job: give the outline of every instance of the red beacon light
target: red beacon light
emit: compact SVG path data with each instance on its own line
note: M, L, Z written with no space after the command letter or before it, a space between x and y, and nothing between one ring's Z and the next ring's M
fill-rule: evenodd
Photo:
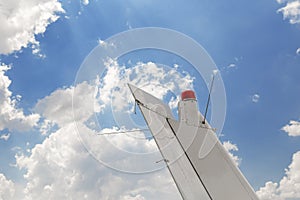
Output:
M195 92L191 90L186 90L187 91L184 91L181 93L181 97L182 101L187 100L196 100Z

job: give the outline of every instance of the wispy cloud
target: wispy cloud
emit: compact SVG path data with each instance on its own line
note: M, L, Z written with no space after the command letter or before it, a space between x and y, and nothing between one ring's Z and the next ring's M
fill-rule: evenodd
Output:
M240 62L244 59L243 58L242 56L238 57L234 57L231 62L228 63L221 68L222 70L223 71L228 72L232 70L236 70L238 69L240 64L242 63Z
M1 139L7 141L10 137L10 133L5 133L7 134L2 134L0 137L0 141Z
M300 55L300 49L299 47L296 51L296 54L299 55Z
M108 43L103 40L99 39L98 38L97 42L100 46L105 47L115 47L115 44L111 42L112 43Z
M236 68L236 64L232 63L228 65L227 68Z
M251 98L252 102L257 103L258 103L260 99L260 95L258 94L254 94L254 96L253 94Z
M80 1L84 4L82 5L88 5L89 4L89 0L82 0Z
M128 21L127 20L126 25L129 30L132 29L131 23Z

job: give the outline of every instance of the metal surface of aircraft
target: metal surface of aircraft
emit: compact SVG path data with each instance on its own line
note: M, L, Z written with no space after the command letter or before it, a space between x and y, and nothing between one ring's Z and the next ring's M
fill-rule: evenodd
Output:
M250 185L239 169L234 163L217 137L214 130L210 126L198 110L196 97L194 92L190 90L182 92L181 96L181 100L178 105L178 111L179 119L175 120L169 107L157 98L146 92L132 85L128 84L137 104L139 107L152 134L163 158L172 176L181 195L184 200L258 200L258 198Z

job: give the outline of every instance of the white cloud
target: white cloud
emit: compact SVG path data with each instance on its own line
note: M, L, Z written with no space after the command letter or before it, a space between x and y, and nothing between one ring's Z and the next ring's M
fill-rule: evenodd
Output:
M113 42L107 43L107 42L100 39L98 39L97 42L100 46L107 48L108 47L116 47L114 43Z
M299 55L300 55L300 49L299 47L296 51L296 54Z
M278 183L270 181L266 182L265 185L258 190L257 193L261 200L279 200L300 199L300 151L299 151L295 153L294 152L291 163L288 167L288 169L285 169L285 174L282 178ZM289 136L300 136L300 122L291 120L290 123L283 127L282 130L288 133Z
M266 183L264 187L261 187L257 193L261 200L279 200L296 199L300 199L300 150L293 155L293 156L291 164L287 167L289 168L285 170L285 176L281 179L279 183L275 183L270 181Z
M96 80L92 83L83 82L73 87L58 89L46 97L38 101L34 109L45 119L40 130L43 134L49 134L45 140L31 149L27 155L17 153L16 158L16 165L26 171L24 177L26 181L24 188L25 199L119 199L123 200L164 199L180 199L180 196L170 175L166 168L152 173L136 174L125 173L105 167L104 163L112 167L119 165L123 169L134 169L139 172L143 169L149 169L149 166L164 166L163 162L155 163L161 158L154 140L145 139L143 132L135 132L131 134L115 134L98 136L99 133L116 132L120 129L115 127L103 129L99 132L85 125L90 119L94 112L99 112L106 106L112 105L119 111L125 111L132 98L127 86L128 82L137 85L161 98L165 97L170 91L176 94L183 89L191 88L193 79L188 75L182 76L175 70L162 68L153 63L138 63L135 67L129 68L119 65L116 61L110 60L106 65L107 71L101 80ZM76 113L76 127L73 122L72 103L72 97L73 91L78 103L74 108ZM53 123L58 124L58 129L50 134ZM79 138L75 130L81 130L84 134ZM143 158L143 162L137 159L138 154ZM148 154L152 155L151 159L146 159ZM121 130L127 129L122 126ZM89 153L93 153L94 157Z
M175 96L172 96L168 104L171 109L173 109L177 108L179 100L179 96L173 97Z
M28 130L33 127L36 126L39 119L40 118L38 114L34 114L26 115L22 112L24 111L16 106L21 97L22 96L18 95L14 98L12 95L12 93L9 89L9 87L11 83L11 81L8 76L5 75L5 72L11 68L8 65L0 64L0 130L7 129L11 130L24 131Z
M27 199L181 199L170 176L166 169L153 173L140 174L138 175L119 172L115 170L111 170L98 162L87 152L77 136L74 124L68 124L51 134L42 144L35 145L30 156L22 155L17 155L16 158L18 167L23 168L27 171L24 177L27 182L24 192ZM124 145L129 149L136 149L137 151L143 149L147 152L156 148L154 141L142 140L134 140L133 138L122 135L111 135L112 139ZM97 136L96 141L94 136L90 141L99 153L116 160L120 158L117 151L107 148L107 140L101 136ZM125 157L122 161L123 165L145 165L149 163L142 163L128 162ZM94 132L86 128L86 132Z
M0 0L0 19L1 23L0 30L0 54L9 54L15 51L19 51L22 47L26 48L31 44L35 47L39 48L39 42L35 39L35 35L44 33L48 25L56 21L60 17L56 14L65 12L62 7L60 2L56 0L10 0L11 1L4 0Z
M48 120L55 123L61 127L67 124L75 122L74 121L72 102L72 95L74 91L74 87L69 87L71 88L58 89L52 93L48 96L38 101L34 109L35 111ZM80 113L80 117L75 119L76 121L83 122L87 120L94 112L99 112L99 108L96 103L94 107L89 105L93 105L95 98L94 93L95 95L95 87L85 82L77 85L76 88L76 98L80 104L73 108L76 113ZM48 126L50 122L48 121L44 126Z
M278 10L277 12L281 12L283 14L283 18L285 19L289 19L289 22L292 24L300 23L300 0L278 0L276 1L280 4L286 3L286 5Z
M107 70L106 75L100 81L99 94L99 98L101 105L104 105L103 109L107 105L113 105L113 108L117 111L121 111L125 109L130 102L132 105L132 96L127 86L127 82L137 86L161 99L169 92L179 94L184 90L193 88L192 87L193 78L187 74L184 76L177 72L176 69L159 66L154 63L150 62L146 63L137 63L135 67L131 68L126 68L125 66L121 66L114 60L110 59L105 63Z
M50 133L51 133L51 132L55 126L55 122L51 121L53 120L44 119L39 125L39 130L42 135L46 135Z
M261 200L283 200L277 193L278 183L274 183L270 181L265 183L265 186L260 188L259 191L256 192L258 196L260 199Z
M1 139L7 141L9 139L10 135L10 133L6 133L8 134L2 134L0 137L0 141Z
M15 188L14 184L11 180L7 180L5 176L3 176L5 175L0 173L0 200L2 200L11 199L14 195L15 191L14 186Z
M258 94L254 94L252 97L252 102L257 103L258 103L260 99L260 95Z
M287 170L286 169L286 174L282 179L280 182L279 192L280 191L281 192L281 196L285 198L300 198L300 155L300 151L293 155L292 161Z
M300 122L298 121L291 120L289 123L290 124L288 124L281 128L283 129L280 130L286 131L284 132L288 133L289 136L300 136Z
M33 45L32 45L32 54L38 56L40 58L44 58L42 59L46 58L46 55L42 53L41 54L41 50L38 44L37 46Z
M227 68L236 68L236 64L232 63L228 65Z
M84 5L88 5L89 4L89 0L82 0L82 2Z
M237 156L233 155L232 151L233 152L234 151L238 151L238 148L236 144L232 144L230 141L224 141L223 144L223 146L227 151L229 155L234 162L236 166L239 166L241 162L241 158L240 158Z
M276 0L277 2L277 3L281 4L287 1L288 0Z

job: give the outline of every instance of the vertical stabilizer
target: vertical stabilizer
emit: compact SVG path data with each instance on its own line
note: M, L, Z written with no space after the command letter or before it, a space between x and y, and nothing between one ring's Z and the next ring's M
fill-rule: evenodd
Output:
M145 119L170 172L184 200L259 200L252 188L238 168L231 159L226 151L218 139L214 131L207 123L202 124L203 117L199 112L197 106L197 100L193 91L186 91L182 93L182 99L179 103L179 121L175 120L169 107L160 100L146 92L134 86L129 85L131 91Z

